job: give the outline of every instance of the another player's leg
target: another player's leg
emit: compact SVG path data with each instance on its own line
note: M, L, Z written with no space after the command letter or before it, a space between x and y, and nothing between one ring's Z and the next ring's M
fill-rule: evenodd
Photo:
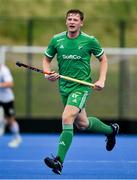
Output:
M6 122L4 117L4 113L3 108L0 104L0 136L3 136L5 132L5 128Z
M15 119L14 117L8 117L8 121L10 121L10 127L9 128L13 136L12 140L8 143L8 146L12 148L16 148L17 147L21 144L22 140L20 133L19 126L19 125Z
M9 126L9 130L10 130L13 136L12 140L8 143L8 146L12 148L16 148L17 147L21 144L22 140L20 133L19 125L17 121L16 122L14 115L15 117L14 103L12 100L11 102L5 103L4 106L4 111L7 122Z

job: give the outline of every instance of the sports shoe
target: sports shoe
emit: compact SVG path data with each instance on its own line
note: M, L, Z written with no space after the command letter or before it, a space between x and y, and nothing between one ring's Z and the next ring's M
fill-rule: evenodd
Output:
M19 135L19 137L17 137L12 140L8 143L8 146L11 148L16 148L22 143L22 139Z
M62 170L63 166L61 162L60 163L60 158L58 157L54 157L52 154L53 158L50 158L48 157L44 159L45 164L50 168L51 168L54 173L61 175Z
M118 134L119 130L119 125L115 123L113 124L111 124L111 126L113 130L112 134L106 135L107 136L106 141L106 149L109 151L111 151L114 147L116 143L116 135Z

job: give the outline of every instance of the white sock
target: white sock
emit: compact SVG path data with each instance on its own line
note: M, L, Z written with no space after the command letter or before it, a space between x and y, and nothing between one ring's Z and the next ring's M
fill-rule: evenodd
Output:
M10 129L11 133L17 138L18 137L20 137L19 126L17 122L15 121L14 121L11 126Z

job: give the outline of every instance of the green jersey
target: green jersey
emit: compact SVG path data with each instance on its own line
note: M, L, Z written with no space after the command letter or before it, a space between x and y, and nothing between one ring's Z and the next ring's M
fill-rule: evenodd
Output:
M79 36L75 38L70 38L67 36L67 32L62 32L62 33L55 35L51 40L49 45L44 53L48 58L53 59L56 54L57 56L58 66L58 70L59 74L66 76L67 76L81 80L88 82L92 82L91 75L91 71L90 62L92 54L97 58L99 58L104 52L96 38L92 36L90 36L82 32L80 32ZM88 86L81 85L77 83L69 81L63 80L65 79L60 79L59 82L60 92L63 93L67 93L72 91L72 90L81 86L86 89L90 89L89 88Z

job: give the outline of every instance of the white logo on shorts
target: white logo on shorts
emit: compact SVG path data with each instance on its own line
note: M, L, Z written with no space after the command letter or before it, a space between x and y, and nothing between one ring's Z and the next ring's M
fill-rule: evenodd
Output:
M78 95L75 93L73 93L72 96L74 99L73 98L72 102L77 103L77 99Z

